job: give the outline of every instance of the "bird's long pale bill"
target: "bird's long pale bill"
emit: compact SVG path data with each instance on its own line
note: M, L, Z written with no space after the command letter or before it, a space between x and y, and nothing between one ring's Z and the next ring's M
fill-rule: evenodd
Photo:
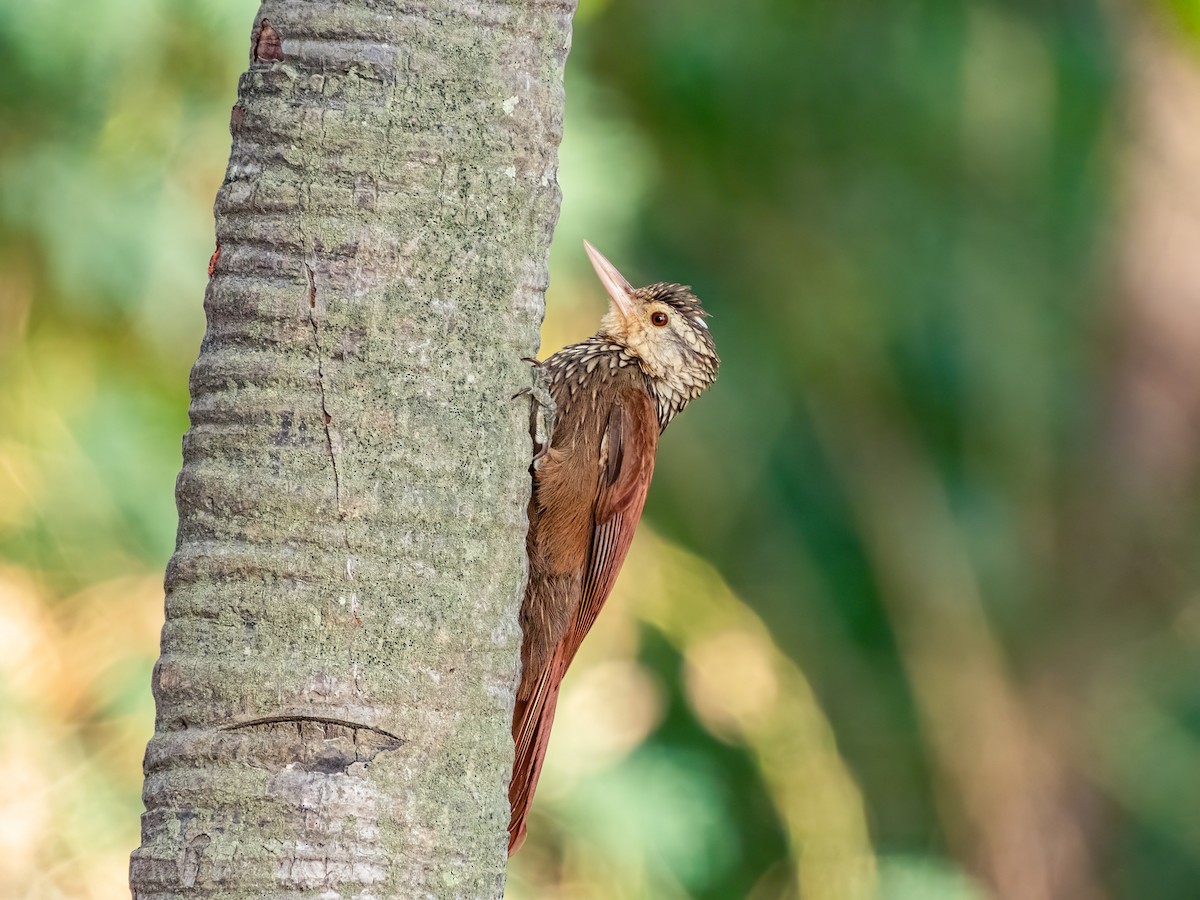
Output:
M617 308L626 318L632 318L636 313L636 308L631 297L633 289L629 282L608 259L603 256L595 247L585 240L584 245L589 258L601 282Z

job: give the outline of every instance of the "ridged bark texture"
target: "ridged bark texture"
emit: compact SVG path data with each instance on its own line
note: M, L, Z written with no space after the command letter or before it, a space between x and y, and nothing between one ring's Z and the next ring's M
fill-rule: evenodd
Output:
M191 419L177 491L181 526L166 578L166 620L155 678L156 732L146 752L142 845L131 858L134 897L498 897L503 891L512 698L517 671L530 443L528 403L509 399L532 379L523 357L537 352L550 233L559 208L555 171L572 0L386 2L382 0L279 0L264 3L254 23L251 63L232 114L233 152L215 207L219 250L206 298L208 329L191 378Z

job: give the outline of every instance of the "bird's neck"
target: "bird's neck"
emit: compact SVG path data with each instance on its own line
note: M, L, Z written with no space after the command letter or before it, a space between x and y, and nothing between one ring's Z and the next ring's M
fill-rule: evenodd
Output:
M657 416L661 432L670 422L704 388L687 383L676 373L655 371L633 350L617 337L602 331L580 345L587 348L583 355L598 353L615 354L619 366L636 366L643 376L646 391L655 402Z
M693 389L679 380L668 376L663 378L647 377L647 388L655 402L660 431L664 430L670 422L702 389Z

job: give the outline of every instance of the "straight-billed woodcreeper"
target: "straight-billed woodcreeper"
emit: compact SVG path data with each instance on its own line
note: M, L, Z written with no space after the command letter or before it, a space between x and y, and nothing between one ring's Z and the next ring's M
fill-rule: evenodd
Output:
M612 302L596 336L555 353L540 365L557 410L552 434L535 463L527 540L529 578L520 616L523 631L522 674L516 697L513 727L516 754L510 789L509 853L515 852L524 840L527 816L548 744L560 682L613 586L640 518L653 471L658 438L671 419L715 380L719 362L701 305L688 287L665 282L635 289L606 258L585 242L587 253Z

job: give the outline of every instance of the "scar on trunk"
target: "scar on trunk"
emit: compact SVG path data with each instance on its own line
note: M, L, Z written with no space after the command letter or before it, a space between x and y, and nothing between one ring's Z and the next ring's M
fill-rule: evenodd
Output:
M321 724L334 725L356 730L365 730L402 744L408 742L399 736L382 728L339 718L308 714L281 714L228 723L220 726L220 730L229 731L258 726L291 723L304 723L308 722Z
M264 18L258 24L252 38L252 61L284 61L284 56L281 45L281 39L268 20Z
M220 730L229 731L261 727L294 726L297 737L301 738L304 724L315 723L326 727L325 739L316 744L303 742L299 745L286 738L281 741L271 741L276 751L268 755L274 763L295 766L306 771L327 774L347 774L354 764L370 765L379 755L400 749L407 742L395 734L384 729L340 718L310 714L279 714L220 725ZM347 730L348 735L331 734L328 728Z

